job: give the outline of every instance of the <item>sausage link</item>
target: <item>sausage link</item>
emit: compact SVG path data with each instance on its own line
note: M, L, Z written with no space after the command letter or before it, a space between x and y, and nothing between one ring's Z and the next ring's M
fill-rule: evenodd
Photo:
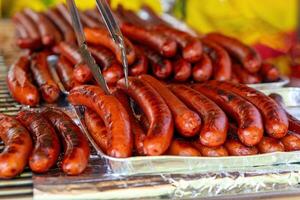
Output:
M274 82L279 80L280 78L280 73L277 67L272 64L268 63L263 63L261 66L260 73L265 83L266 82Z
M284 146L280 140L273 138L265 136L264 136L260 142L257 146L258 149L260 153L264 153L279 152L283 152L284 150Z
M263 126L261 117L260 113L255 106L246 100L239 96L229 91L224 90L215 85L209 84L199 84L193 85L194 89L200 92L212 100L218 105L230 116L238 123L238 137L242 143L248 146L253 146L259 143L263 135Z
M7 76L7 83L10 93L14 99L18 102L22 104L33 106L37 105L39 102L40 97L39 94L38 89L33 85L29 76L29 69L30 63L29 56L25 55L18 58L18 59L9 69Z
M152 70L153 74L158 78L161 79L165 79L172 75L172 64L170 60L164 58L160 55L158 54L154 51L150 49L140 46L138 48L139 52L140 51L145 55L146 55L149 60Z
M285 151L296 151L300 150L300 135L297 133L291 132L293 131L288 131L287 135L280 139L281 143L283 144Z
M25 8L27 9L24 9L24 13L31 18L34 23L36 24L38 29L41 36L42 41L43 45L48 46L50 46L54 44L55 43L59 43L62 39L62 37L60 33L56 28L52 22L43 14L42 13L38 13L29 8Z
M29 158L29 165L32 171L39 173L47 172L50 168L56 164L60 151L60 143L55 131L51 124L40 114L32 111L27 111L25 110L18 113L17 118L30 132L34 141L34 148Z
M210 33L206 35L206 39L207 38L212 41L215 42L223 47L231 54L239 60L243 65L245 69L251 73L253 73L258 72L261 66L261 58L260 56L255 50L239 41L237 39L226 36L219 33Z
M0 178L12 178L16 176L21 173L24 169L28 161L28 159L32 150L32 141L30 135L26 129L15 119L9 116L0 113L0 139L4 142L5 148L1 151L0 156Z
M201 129L199 138L202 144L206 146L213 147L221 145L225 142L227 134L228 124L228 120L224 112L213 102L205 96L194 90L186 86L182 85L173 85L169 88L171 88L172 92L179 98L189 107L196 111L200 116L203 121L203 124Z
M85 136L81 131L79 127L75 124L69 116L63 112L57 109L51 108L47 108L42 112L43 116L47 118L51 123L54 127L56 131L60 136L63 141L64 150L64 154L61 166L65 174L72 175L77 175L83 172L87 167L90 154L89 144Z
M28 34L30 39L34 40L37 46L37 48L42 46L41 40L41 36L40 35L36 24L26 15L22 12L19 12L14 15L13 20L16 22L18 22L23 25L26 30Z
M126 23L122 23L121 26L122 33L131 40L147 46L152 49L156 52L165 57L171 57L175 55L177 50L177 44L174 40L169 38L165 36L161 33L157 31L145 29L146 28L136 26L132 24Z
M108 137L106 127L103 121L99 115L95 112L90 109L86 108L84 114L84 120L88 130L95 142L100 148L104 153L106 153L108 148Z
M134 77L129 77L128 83L128 87L126 87L124 78L118 81L117 86L122 90L128 95L136 101L146 115L150 125L146 136L144 142L144 151L146 155L160 155L164 153L168 148L171 142L174 130L174 127L171 112L162 97L146 82Z
M166 152L166 155L170 155L185 156L201 156L201 155L200 151L195 148L191 142L185 141L181 139L173 139L170 146Z
M252 74L245 70L241 65L237 64L233 64L232 67L233 71L234 70L237 77L238 78L240 83L248 84L252 84L261 83L262 81L262 79L260 75L258 74Z
M202 39L202 42L204 46L204 52L211 58L213 66L213 76L215 80L219 80L222 81L226 80L230 80L230 78L232 73L231 60L226 50L225 50L220 46L217 44L206 39Z
M209 80L213 73L213 69L212 62L208 55L205 53L203 53L202 56L201 60L194 65L192 71L193 80L197 82L203 82Z
M149 64L148 59L143 53L135 48L136 54L136 61L130 66L129 67L128 71L130 76L137 76L143 74L147 74L149 68Z
M224 146L209 147L201 144L199 141L194 141L193 144L200 152L202 156L209 157L218 157L227 156L229 155L228 152Z
M72 19L70 13L67 8L65 4L61 3L56 6L56 7L59 12L61 15L65 20L65 22L66 20L71 27L72 27ZM84 27L86 26L86 25L82 20L81 22Z
M25 49L35 50L39 48L40 44L38 41L31 38L23 24L19 23L21 22L16 21L15 23L17 36L17 40L16 43L20 48Z
M131 128L134 138L134 145L135 149L139 156L140 155L145 155L143 143L146 136L146 134L142 128L138 121L135 117L133 113L133 111L130 105L129 99L123 91L119 89L117 89L113 94L120 102L123 105L127 112L129 117Z
M32 60L31 67L30 67L33 74L33 76L36 82L40 88L41 93L43 98L46 102L51 103L55 102L58 98L60 94L60 91L58 86L53 79L49 70L48 66L47 57L48 53L46 52L39 52L34 56Z
M70 91L68 98L69 102L75 105L83 105L97 112L97 113L101 118L104 122L108 133L108 146L107 153L109 156L122 158L131 156L132 152L133 143L133 139L131 131L130 123L128 114L126 110L118 100L117 98L111 95L104 95L104 93L100 87L86 85L82 86L76 87Z
M174 28L167 26L160 25L158 26L153 27L153 30L163 33L165 36L170 38L174 40L178 43L182 50L182 57L189 62L193 63L197 62L201 59L202 53L202 44L199 38L194 37L187 33Z
M173 79L176 81L180 82L184 82L188 80L191 76L192 72L192 68L190 63L184 59L182 58L177 58L172 64L174 67L174 75Z
M77 50L75 46L70 44L66 42L60 42L59 45L59 49L61 54L70 60L70 62L74 65L79 64L77 63L82 63L83 61L83 60L80 53Z
M227 150L229 154L229 155L234 156L242 156L253 155L258 154L258 151L257 147L253 146L249 147L250 146L246 146L239 141L235 139L227 139L224 146Z
M95 20L89 16L85 13L83 12L79 12L80 20L85 24L86 24L87 27L92 28L99 28L104 27L96 20Z
M84 63L80 63L76 65L73 71L73 76L75 80L81 84L87 83L88 82L92 80L93 78L93 76L91 72L89 67L85 64Z
M240 83L240 81L236 73L234 72L236 71L232 71L231 77L230 81L233 83L238 84L236 83Z
M164 100L168 106L171 111L173 117L176 130L183 136L187 137L191 137L196 135L199 131L201 127L201 119L198 115L198 114L193 111L192 111L167 88L167 86L162 83L151 76L149 75L142 75L138 77L140 78L140 79L146 82L153 87L156 91Z
M235 84L225 81L227 82L210 81L210 84L216 85L220 88L226 90L231 91L241 96L250 102L258 108L262 115L266 132L272 137L279 138L283 137L287 133L288 127L288 120L285 111L273 100L269 97L262 93L245 85L239 84Z
M84 31L86 38L87 42L88 42L95 45L101 45L111 50L115 55L117 59L120 63L122 63L121 50L113 40L105 28L101 28L93 29L89 28L85 28ZM135 52L133 45L127 38L124 38L124 42L126 47L126 55L128 64L131 65L135 60L136 55Z
M80 84L80 83L75 80L73 76L73 66L67 58L63 56L60 56L58 61L57 63L56 70L58 74L60 79L64 86L67 91L68 91L74 87Z
M46 13L47 17L57 26L62 33L64 37L64 41L70 44L75 45L76 43L76 37L74 32L72 28L69 24L62 16L57 9L58 8L51 8L46 11Z

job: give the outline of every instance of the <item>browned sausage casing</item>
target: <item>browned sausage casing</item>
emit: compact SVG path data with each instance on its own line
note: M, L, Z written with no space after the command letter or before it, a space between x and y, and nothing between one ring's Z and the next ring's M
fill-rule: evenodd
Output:
M277 67L270 63L263 63L261 66L260 72L262 77L265 83L266 82L274 82L279 80L280 78L280 73Z
M258 149L254 146L248 147L250 146L246 146L236 139L227 139L225 143L225 146L229 154L229 155L234 156L242 156L253 155L258 154Z
M193 144L201 153L202 156L209 157L218 157L227 156L229 155L228 152L224 146L209 147L201 144L200 141L194 141Z
M174 119L174 123L177 130L180 134L186 137L196 136L195 135L200 132L199 131L201 127L201 119L198 115L198 114L191 110L180 100L167 88L167 86L162 83L151 76L149 75L142 75L138 77L144 81L145 81L152 86L165 101L172 113Z
M5 114L0 114L0 136L5 145L5 147L0 154L0 178L11 178L16 176L22 172L28 162L28 158L32 150L32 141L30 135L26 129L15 119L9 116L3 115Z
M252 84L261 83L262 81L262 79L260 75L258 74L252 74L245 70L241 65L237 64L233 64L232 67L235 73L237 78L238 78L240 83L248 84Z
M43 98L46 102L51 103L55 102L58 98L60 94L60 91L58 86L53 79L49 70L48 65L47 59L48 53L46 52L39 52L34 56L32 60L31 67L30 67L33 74L33 76L36 82L40 88L41 93Z
M73 76L73 66L67 58L63 56L60 56L56 67L56 70L58 74L60 79L64 86L67 91L80 84L76 81Z
M25 55L26 56L21 56L9 69L7 76L7 82L9 90L13 98L18 102L22 104L33 106L37 105L39 102L40 97L39 96L38 90L32 83L29 77L29 64L30 66L29 56Z
M106 153L108 148L108 139L106 127L103 121L99 115L95 112L87 108L85 111L84 115L85 125L86 125L88 130L96 144L97 144L104 153Z
M258 143L257 147L260 153L264 153L279 152L286 150L284 148L284 146L280 140L273 138L265 136L266 137L263 137L259 144Z
M28 111L24 110L24 111L19 112L17 118L30 132L34 141L34 148L29 158L29 165L32 171L38 173L47 172L52 166L56 164L60 151L60 143L55 131L52 125L40 114L32 111Z
M210 40L215 42L223 47L235 57L243 64L244 68L248 70L251 74L252 73L258 72L261 66L261 58L259 54L253 49L237 40L237 39L226 36L219 33L209 33L209 34L205 36Z
M272 137L279 138L284 137L288 130L288 120L285 111L273 100L269 97L262 93L245 85L232 83L225 81L227 82L210 81L210 83L218 86L219 88L231 91L241 96L246 99L253 104L258 108L262 115L266 132Z
M231 92L221 89L210 84L196 84L192 86L196 90L200 92L212 100L218 105L230 116L235 119L238 124L238 134L237 132L239 138L242 143L248 146L253 146L259 143L263 135L263 126L261 116L259 112L256 107L246 100L239 96Z
M207 54L205 53L204 52L200 61L194 64L192 71L193 80L197 82L203 82L209 80L212 75L213 71L213 68L211 60Z
M75 124L69 116L63 112L57 109L52 108L48 108L42 112L43 116L47 118L51 122L55 129L60 135L63 141L64 150L64 154L62 162L62 169L66 174L71 175L77 175L83 172L87 168L90 153L89 144L85 136L81 131L79 127Z
M169 155L186 156L201 156L201 154L197 148L195 148L191 142L185 141L181 139L173 139L170 146L167 151L166 154Z
M174 80L180 82L184 82L188 80L191 76L192 72L192 67L190 63L184 59L182 58L178 58L172 63L174 70Z
M17 40L16 42L19 47L23 49L27 49L34 50L39 48L40 47L40 43L36 40L32 39L28 32L24 26L24 25L17 21L15 21L16 31Z
M218 106L212 101L205 96L198 92L186 86L182 85L172 85L170 88L174 94L178 97L188 106L194 110L200 115L202 120L203 120L203 124L201 129L199 138L202 144L206 146L213 147L221 145L225 142L227 134L228 124L228 120L225 114L219 106Z
M165 36L161 33L153 30L149 30L132 24L127 23L123 23L121 26L122 33L131 40L147 46L163 56L167 57L171 57L175 55L176 53L177 47L177 43L172 39Z
M136 53L136 57L137 57L135 62L130 66L129 67L128 71L130 76L137 76L143 74L147 74L149 67L149 62L147 57L140 51L135 48Z
M94 86L84 85L73 88L70 92L68 98L69 102L75 105L83 105L97 112L97 113L101 118L104 122L107 129L108 135L108 144L107 155L114 157L122 157L122 158L131 156L132 152L133 143L133 139L131 131L129 118L128 114L126 110L118 100L117 98L111 95L104 95L103 91L100 87Z
M149 122L150 126L148 130L147 135L144 141L144 150L145 154L150 155L160 155L164 153L168 148L171 142L174 130L174 126L171 112L162 97L146 82L134 77L129 77L129 85L127 89L124 78L117 82L117 86L132 98L136 101L146 115Z
M300 150L300 135L297 133L291 132L293 131L288 131L287 135L280 139L281 143L283 144L285 151L296 151Z

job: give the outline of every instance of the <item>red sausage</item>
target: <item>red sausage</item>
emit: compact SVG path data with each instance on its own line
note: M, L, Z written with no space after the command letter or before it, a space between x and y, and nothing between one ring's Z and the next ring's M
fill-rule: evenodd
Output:
M29 158L29 165L32 171L39 173L47 172L50 168L56 164L60 151L60 145L58 137L56 134L54 129L50 123L40 114L32 111L25 111L25 110L18 113L17 119L29 130L34 140L34 148Z
M124 35L130 39L131 40L147 46L155 51L165 57L171 57L175 55L176 53L177 48L177 44L174 40L169 38L165 36L160 32L152 30L144 29L146 28L136 26L132 24L127 23L123 23L122 25L121 23L121 29Z
M170 38L176 41L182 49L182 57L187 60L187 61L192 63L196 62L200 60L202 55L202 44L199 38L194 37L187 33L174 28L172 28L168 26L158 25L160 26L155 26L153 29L158 32L163 33L165 36Z
M248 84L252 84L261 83L262 81L262 79L260 75L258 74L252 74L245 70L241 65L237 64L233 64L232 67L233 71L234 70L237 77L238 78L240 83Z
M104 153L106 153L108 148L108 137L106 127L103 121L99 115L95 112L89 109L86 109L84 115L84 120L88 130L96 144L97 144Z
M202 145L199 141L194 141L193 144L201 153L202 156L209 157L217 157L228 156L228 152L224 146L209 147L207 146Z
M203 52L201 60L194 65L192 71L193 80L197 82L203 82L209 80L212 75L213 71L213 68L211 60L207 54Z
M42 43L41 42L41 37L36 24L26 15L22 12L19 12L15 14L13 18L14 21L18 22L23 25L26 30L28 34L30 39L34 40L37 46L38 47L36 48L41 47Z
M106 29L104 27L102 28L93 29L89 28L85 28L84 31L86 38L87 42L96 45L101 45L111 50L115 55L117 59L120 63L122 63L121 50L113 40ZM126 54L128 65L131 65L135 60L136 55L135 52L133 45L127 38L124 38L124 42L126 47Z
M40 43L38 41L31 38L23 24L19 23L21 22L16 21L15 23L17 36L17 42L16 42L19 47L23 49L29 49L34 50L39 48L40 47Z
M58 61L57 63L56 70L58 74L60 79L64 86L67 91L68 91L74 87L80 84L76 81L73 76L73 66L67 58L63 56L60 56Z
M24 11L25 14L30 17L35 24L36 24L38 29L41 36L42 42L45 46L49 46L59 42L62 40L62 37L60 33L56 28L52 22L43 14L42 13L38 13L29 8L26 8Z
M283 144L285 151L296 151L300 150L300 135L297 133L295 133L291 131L290 130L287 134L287 135L280 139L281 143Z
M249 147L250 146L246 146L239 141L235 139L227 139L225 143L225 147L227 150L229 154L229 155L234 156L242 156L253 155L258 154L258 150L255 146Z
M58 98L60 94L60 91L58 86L53 79L49 70L47 60L48 53L46 52L39 52L34 56L32 60L31 67L30 67L33 74L33 76L36 82L40 88L41 93L43 98L46 102L51 103L55 102Z
M284 146L280 140L273 138L265 136L266 137L263 137L259 144L258 143L257 147L260 153L264 153L279 152L284 151Z
M57 109L51 108L46 108L42 113L44 117L48 119L55 128L56 132L60 134L60 137L63 141L64 150L64 154L61 166L65 174L72 175L77 175L83 172L87 167L90 154L89 144L85 136L81 131L79 127L75 124L69 116L63 112Z
M57 26L62 33L64 37L64 41L70 44L75 45L76 43L76 37L74 32L72 28L66 20L64 19L56 8L51 8L46 11L46 13L47 17Z
M9 116L3 115L5 114L0 114L0 139L5 143L5 148L1 151L0 156L0 178L12 178L16 176L21 173L24 169L28 161L28 159L32 150L32 141L30 135L26 129L15 119Z
M108 133L108 146L107 153L109 156L122 158L131 156L132 152L133 142L133 136L132 138L130 123L128 114L126 110L118 100L117 98L111 95L104 95L104 93L100 87L94 86L85 85L83 86L76 87L70 91L68 98L69 102L75 105L83 105L97 112L97 113L101 118L104 122Z
M223 47L231 54L239 60L243 65L245 69L251 73L253 73L258 72L261 66L261 58L260 56L255 50L239 41L237 39L226 36L219 33L210 33L205 37L214 42L215 42Z
M263 63L261 66L260 73L263 78L264 82L274 82L279 80L280 78L280 73L277 67L272 64L268 63Z
M213 147L221 145L225 142L227 134L228 124L228 120L225 114L216 104L206 97L198 92L186 86L182 85L172 85L170 88L174 94L178 97L188 106L197 112L200 116L203 121L203 125L200 132L200 140L202 144L206 146Z
M259 112L256 107L246 100L239 96L229 91L224 90L214 85L210 84L198 84L193 86L194 89L200 92L212 100L218 105L230 116L238 123L238 134L237 132L239 138L242 143L248 146L253 146L259 143L263 135L263 126L261 116Z
M76 65L73 71L73 76L75 80L81 84L87 83L88 82L92 80L93 76L89 68L86 64L82 63Z
M14 99L18 102L22 104L33 106L37 105L39 102L40 97L38 91L38 89L33 85L29 76L29 66L30 64L29 57L25 55L18 58L18 59L9 69L7 76L7 83L10 93Z
M195 136L199 131L201 126L201 119L198 115L198 114L193 111L192 111L180 100L167 88L168 87L156 79L149 75L142 75L138 77L144 81L151 85L164 100L168 106L172 113L173 119L174 117L174 122L176 129L182 136L189 137Z
M158 78L161 79L165 79L169 77L172 73L172 64L170 60L164 58L160 55L153 51L153 50L139 46L138 49L140 51L145 55L146 55L149 60L152 70L153 74Z
M166 154L167 155L187 156L201 156L201 153L193 146L191 142L185 141L181 139L173 139L170 146L167 151Z
M134 77L129 77L129 85L127 89L124 78L118 81L117 86L126 93L132 98L136 101L146 115L149 122L150 126L144 141L144 150L145 154L150 155L160 155L164 153L168 148L171 142L173 134L174 128L171 112L162 97L146 82Z
M241 96L246 99L258 108L262 115L266 132L272 137L276 138L280 138L284 136L287 132L288 128L288 120L284 110L273 100L269 97L262 93L245 85L239 84L235 84L228 82L210 81L210 84L218 85L218 87L222 89L231 91Z
M70 63L71 61L73 65L80 63L84 62L83 61L83 60L80 53L78 52L76 47L75 46L70 44L66 42L60 42L59 45L59 49L61 54L70 60Z
M177 58L172 64L174 67L174 80L179 82L183 82L187 81L190 77L192 73L192 68L190 63L184 59L182 58Z
M134 138L134 145L135 149L139 156L140 155L145 155L143 143L146 136L146 134L142 128L138 121L135 117L133 113L133 111L130 105L129 99L124 92L119 89L117 89L113 94L120 102L123 105L127 112L129 117L131 128Z
M135 48L136 54L136 59L134 63L130 66L129 67L128 71L130 76L137 76L143 74L147 74L149 67L149 62L147 57L140 51Z
M87 27L92 28L99 28L103 27L98 21L92 18L83 12L79 12L80 18L81 21L85 24L86 24Z
M57 9L60 13L63 18L67 21L70 26L72 26L72 19L70 13L67 8L65 4L61 3L59 4L58 4L56 8L57 8ZM81 21L82 25L85 26L87 25L85 24L83 24L85 23Z
M217 80L223 81L224 80L230 80L231 74L232 73L231 60L227 52L222 47L217 44L206 39L202 39L202 40L204 47L204 52L211 58L214 70L213 75L214 79Z

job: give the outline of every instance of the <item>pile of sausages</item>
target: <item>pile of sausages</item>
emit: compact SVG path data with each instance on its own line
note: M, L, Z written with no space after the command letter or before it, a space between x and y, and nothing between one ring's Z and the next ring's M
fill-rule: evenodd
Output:
M159 79L171 82L204 82L211 79L222 81L229 80L239 83L249 84L278 81L280 77L278 69L272 64L264 62L254 49L234 38L218 33L210 33L203 36L196 36L179 30L164 22L150 10L146 10L150 16L150 20L144 20L130 10L126 10L119 6L114 12L116 17L120 24L121 30L125 37L126 55L129 66L129 74L134 77L143 74L151 74ZM60 4L42 13L27 9L15 14L13 18L16 26L17 43L20 48L29 49L34 52L46 49L61 55L61 63L68 66L68 73L64 74L65 79L74 79L77 83L82 84L93 82L92 74L83 61L77 50L76 41L69 12L64 4ZM92 54L103 71L104 76L108 84L114 86L124 75L121 65L121 51L111 38L104 25L98 12L94 9L80 12L80 18L84 26L84 31Z
M47 108L39 112L24 110L20 111L16 117L0 114L0 136L5 146L4 150L0 154L0 178L13 178L22 172L27 164L34 173L44 173L57 164L60 153L63 148L64 152L61 161L58 165L60 166L63 172L69 175L77 175L81 173L86 169L88 162L90 153L88 141L80 129L67 114L60 110L52 108Z
M300 149L300 122L287 113L276 101L260 92L244 85L225 81L212 81L194 84L188 86L183 84L166 84L149 75L141 75L137 77L129 77L129 86L126 87L124 79L119 80L116 87L111 95L107 95L97 86L87 85L77 86L71 90L68 99L71 104L84 106L87 108L84 116L86 125L92 137L103 152L112 157L122 157L149 155L147 156L166 155L195 156L242 156L281 151L294 151Z

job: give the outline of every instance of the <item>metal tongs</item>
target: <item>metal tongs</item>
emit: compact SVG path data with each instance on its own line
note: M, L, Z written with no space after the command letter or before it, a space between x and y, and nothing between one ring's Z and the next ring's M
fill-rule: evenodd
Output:
M110 94L109 90L100 68L96 63L94 59L89 51L87 46L85 37L79 15L78 10L74 1L75 0L67 0L67 6L71 14L73 25L77 39L78 44L79 46L79 50L84 60L90 69L94 77L97 82L105 92L106 94ZM96 4L99 11L111 36L116 44L117 44L121 51L122 60L122 64L124 69L125 81L126 86L128 86L128 66L126 54L126 49L123 36L117 23L113 16L108 4L105 0L96 0Z

